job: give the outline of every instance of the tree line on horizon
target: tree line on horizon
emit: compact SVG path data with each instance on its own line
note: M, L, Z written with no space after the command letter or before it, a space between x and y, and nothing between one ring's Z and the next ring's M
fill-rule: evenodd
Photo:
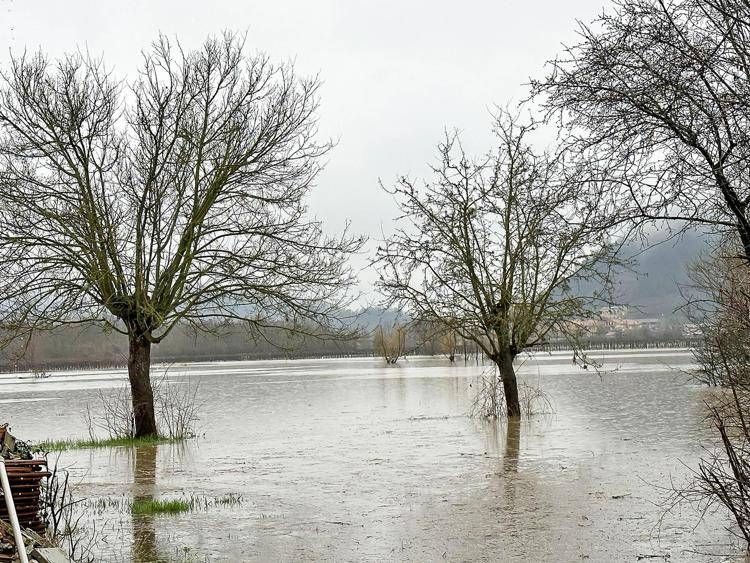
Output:
M412 323L386 322L369 327L346 339L321 339L297 335L287 330L267 331L263 338L249 336L246 329L240 325L223 327L216 333L195 330L187 326L177 326L172 337L154 350L152 361L159 363L350 357L382 358L390 364L409 356L436 356L452 362L474 361L481 354L475 345L456 336ZM0 372L31 372L42 378L53 370L127 366L128 342L124 336L95 325L67 327L36 333L28 339L0 351ZM666 320L657 330L641 328L611 336L603 329L590 332L586 341L589 346L629 347L633 346L678 343L685 345L695 341L695 337L685 333L682 322ZM566 342L561 338L551 340L543 350L566 349Z

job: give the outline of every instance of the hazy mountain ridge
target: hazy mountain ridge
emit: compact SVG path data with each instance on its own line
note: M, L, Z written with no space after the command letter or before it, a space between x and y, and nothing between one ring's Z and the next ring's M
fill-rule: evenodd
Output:
M644 250L640 246L630 245L625 251L627 255L634 256L635 264L633 270L620 272L616 279L615 297L617 301L628 305L631 310L630 315L636 317L683 316L679 309L684 303L684 299L680 292L680 286L689 285L688 269L709 247L709 238L704 234L688 231L677 237L658 242L653 246Z

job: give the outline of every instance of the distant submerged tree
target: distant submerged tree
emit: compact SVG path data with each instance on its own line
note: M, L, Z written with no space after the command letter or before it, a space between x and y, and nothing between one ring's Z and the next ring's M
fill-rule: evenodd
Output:
M610 274L617 261L617 248L625 239L613 239L609 230L619 222L615 202L607 197L607 185L598 178L597 168L559 154L535 153L529 142L535 124L524 124L504 112L494 121L498 148L481 159L467 158L456 135L449 135L439 147L439 161L432 169L433 177L421 183L402 176L392 191L401 212L401 227L378 248L377 263L382 273L378 284L391 306L418 320L440 326L477 345L499 368L492 382L497 391L501 382L507 415L515 418L521 414L514 361L523 350L545 343L552 333L567 339L580 354L578 320L595 315L593 306L608 299ZM582 281L594 282L585 286L597 288L584 293Z
M150 348L165 339L178 323L201 330L215 328L217 320L239 322L259 331L279 324L332 334L343 327L337 319L353 279L346 260L363 242L355 236L325 236L320 222L307 217L305 199L331 146L315 140L319 80L298 78L290 65L273 66L265 56L248 54L242 37L226 34L188 52L161 36L145 54L138 76L128 84L116 81L100 62L76 53L51 63L43 54L16 56L2 75L0 97L0 328L15 335L70 324L96 322L129 336L128 368L136 436L157 434L150 374Z
M458 342L457 339L457 335L455 331L450 329L442 332L439 336L439 342L440 352L447 357L450 362L454 364Z
M375 353L384 359L389 364L396 364L401 357L406 353L406 347L407 331L405 327L395 323L392 328L387 330L380 325L376 328L373 343Z

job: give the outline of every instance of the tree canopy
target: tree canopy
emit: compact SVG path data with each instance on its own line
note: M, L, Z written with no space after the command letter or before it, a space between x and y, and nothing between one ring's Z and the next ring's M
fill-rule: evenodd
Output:
M161 36L144 55L141 70L133 81L118 82L101 62L79 53L51 63L42 53L17 57L3 74L0 104L0 319L2 326L48 328L62 323L100 321L126 333L137 332L156 344L180 321L200 327L217 318L247 321L257 328L280 318L331 324L341 303L341 289L352 281L344 259L362 243L358 237L326 237L320 222L306 216L305 197L331 144L316 141L317 79L298 79L289 65L274 65L263 55L247 55L243 39L229 34L208 40L200 50L188 52Z
M619 0L594 23L580 26L580 41L566 49L564 55L551 62L549 72L545 79L533 82L533 91L551 115L560 117L564 126L577 134L579 146L596 148L601 157L620 165L611 179L634 217L645 219L684 219L689 224L708 224L720 231L730 230L739 236L745 255L750 257L750 175L750 4L745 0Z

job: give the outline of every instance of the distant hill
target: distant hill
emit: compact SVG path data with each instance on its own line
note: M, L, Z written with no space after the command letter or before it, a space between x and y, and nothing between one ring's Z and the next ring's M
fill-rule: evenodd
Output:
M687 266L699 258L700 254L708 249L708 239L706 235L692 231L688 231L682 235L659 243L660 234L656 233L648 243L656 245L644 250L639 246L632 245L625 250L627 254L636 258L635 272L624 271L617 276L616 295L617 300L639 310L632 311L632 316L650 317L680 315L674 311L684 303L678 286L688 284Z
M685 303L678 286L688 284L687 267L698 259L701 253L708 250L709 236L695 231L687 231L681 235L670 238L662 232L654 232L643 245L633 243L624 249L625 255L631 257L635 262L631 270L619 271L616 277L615 299L619 303L628 305L630 309L629 317L661 317L682 316L681 312L676 310ZM368 307L356 313L359 326L366 330L371 330L379 326L389 327L404 319L396 311L373 307ZM593 289L583 282L583 291L588 292Z
M405 317L394 310L375 307L368 307L355 313L357 320L356 324L365 331L369 331L373 330L379 326L387 327L391 327L399 321L404 321Z

